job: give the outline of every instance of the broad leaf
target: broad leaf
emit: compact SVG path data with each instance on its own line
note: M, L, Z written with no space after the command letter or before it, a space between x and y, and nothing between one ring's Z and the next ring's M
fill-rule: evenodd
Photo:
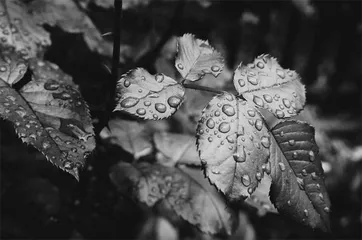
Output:
M191 81L196 81L201 79L205 74L209 73L217 77L222 70L224 65L223 58L219 52L209 45L208 41L197 39L191 34L184 34L183 36L178 38L177 45L177 49L178 53L175 61L175 65L177 69L180 73L184 79Z
M246 101L236 98L235 96L225 92L225 93L214 97L203 111L202 117L199 122L197 133L197 143L201 161L205 168L205 173L209 180L232 201L236 201L247 197L252 194L263 176L263 169L269 166L267 162L269 155L270 139L268 131L260 114L255 108Z
M103 40L102 36L98 29L95 26L92 21L82 10L78 8L77 4L72 0L37 0L31 2L28 7L30 12L32 12L32 16L38 24L46 24L52 26L58 26L66 32L73 33L79 33L83 34L84 39L91 51L95 51L103 55L111 56L112 52L111 44L107 43ZM28 21L25 18L24 21Z
M116 92L117 96L116 99L117 105L114 111L125 111L141 118L157 120L169 117L176 112L183 100L185 92L183 86L171 78L161 74L152 75L142 68L138 68L128 72L127 74L123 75L117 84Z
M4 81L0 79L0 113L1 117L14 123L15 129L22 141L32 145L45 155L46 158L55 165L71 174L78 179L78 169L84 166L86 158L95 147L95 142L93 130L87 106L75 85L63 82L62 79L66 79L65 74L59 70L56 65L35 59L30 60L30 69L34 69L32 80L21 88L18 92L12 88ZM48 78L42 78L46 73L48 74ZM21 75L14 75L15 79ZM54 75L49 74L53 71ZM11 75L17 72L7 74Z
M138 122L119 119L110 120L108 124L110 132L110 137L114 139L114 143L122 147L126 151L133 155L136 160L151 153L153 149L150 133L144 124Z
M18 55L12 54L13 49L5 49L1 48L0 63L0 79L5 82L11 86L21 80L26 72L28 67L26 61Z
M37 25L36 21L32 17L28 12L26 4L19 0L2 0L0 3L0 25L1 29L0 34L1 45L15 48L15 51L20 52L24 58L36 57L38 53L43 51L45 47L49 46L51 43L49 35L44 29Z
M285 118L297 115L303 108L305 104L305 88L303 84L301 84L299 75L293 71L283 69L278 63L276 59L267 55L260 55L251 63L246 66L239 65L234 74L234 85L239 94L259 108L263 108L268 110L278 118Z
M314 228L320 228L324 230L329 230L329 221L330 201L324 184L323 175L323 171L320 160L317 156L318 150L314 137L314 128L305 122L291 120L278 123L272 130L273 135L270 155L272 167L271 175L272 179L271 198L280 212L291 217L297 221L299 221Z
M153 138L154 140L155 146L158 152L156 156L158 163L159 163L165 166L173 166L177 164L200 165L201 164L199 156L196 148L195 141L195 137L191 135L162 132L163 133L155 133Z
M181 170L177 168L171 168L155 164L141 163L134 165L124 162L120 162L113 170L110 174L112 181L120 190L124 195L130 195L139 202L145 204L150 207L157 205L163 205L162 209L169 209L179 216L204 232L214 234L231 234L235 224L237 222L235 214L232 210L228 208L222 198L212 193L206 188Z

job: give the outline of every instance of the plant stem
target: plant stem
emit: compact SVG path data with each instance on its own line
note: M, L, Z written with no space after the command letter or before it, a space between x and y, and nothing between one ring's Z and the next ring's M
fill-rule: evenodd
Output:
M210 92L218 94L222 94L224 91L219 90L212 88L207 87L193 84L187 83L185 83L181 84L186 88L197 90Z

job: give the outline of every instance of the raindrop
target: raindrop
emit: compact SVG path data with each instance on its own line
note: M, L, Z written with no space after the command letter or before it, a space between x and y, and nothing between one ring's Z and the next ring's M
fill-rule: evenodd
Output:
M126 88L130 86L130 84L131 84L129 80L125 80L124 83L124 85Z
M233 156L234 160L237 162L245 162L246 160L246 154L244 148L244 146L241 151L240 150L240 154L239 152L234 153Z
M252 194L254 190L252 189L254 188L249 187L251 188L247 188L249 189L247 190L249 194Z
M295 110L296 106L295 101L294 103L292 100L291 105Z
M302 175L305 176L309 175L308 174L306 170L307 169L303 169L302 171Z
M44 88L47 90L57 90L59 88L59 84L54 80L51 80L49 81L44 84Z
M209 118L206 123L206 126L211 129L213 129L215 127L215 123L213 119L211 118Z
M230 143L234 143L234 140L232 136L230 135L226 137L227 141Z
M30 124L26 124L25 126L26 128L30 128L31 127Z
M219 110L215 111L214 115L217 117L220 116L220 112L218 111Z
M284 163L280 162L278 164L281 171L285 171L286 167L285 167Z
M288 206L291 206L291 201L289 199L287 202Z
M233 107L231 105L227 104L225 104L224 106L223 104L222 110L227 116L231 116L235 115L235 111Z
M282 130L279 135L281 136L279 137L284 137L284 132Z
M292 156L295 160L298 156L298 153L297 152L293 152Z
M146 110L144 108L141 108L137 109L136 113L139 115L145 115L146 114Z
M284 109L284 105L280 104L279 107L282 111Z
M213 138L212 137L208 137L208 141L211 142L213 141Z
M199 133L201 136L204 132L204 130L202 129L201 130L200 128Z
M309 151L309 159L312 163L315 159L315 156L313 151Z
M146 101L145 100L144 105L148 107L149 105L150 107L151 103L150 101Z
M77 152L77 149L76 148L72 148L71 151L75 153Z
M45 141L42 143L43 150L44 148L45 150L51 147L50 143Z
M159 98L159 94L157 93L152 93L147 96L150 98Z
M247 112L250 117L255 117L255 111L253 110L248 110Z
M268 160L268 162L262 165L262 167L263 171L264 171L268 174L270 174L271 170L271 164Z
M263 100L259 97L255 95L254 96L253 100L256 105L262 107L264 106L264 104Z
M184 68L182 64L180 63L178 63L177 66L180 70L183 70Z
M220 171L216 169L213 169L210 171L214 174L220 174Z
M1 66L0 69L1 72L4 72L8 69L4 66Z
M212 66L211 69L212 71L216 72L220 70L220 67L216 66Z
M254 124L254 121L251 119L248 120L248 121L251 126L255 125Z
M304 212L304 214L307 218L308 216L308 210L305 209Z
M174 108L175 108L180 104L181 100L180 98L175 96L171 96L168 100L169 101L167 101L170 106Z
M258 62L257 64L257 68L258 66L261 70L262 69L264 68L264 64L262 62Z
M164 75L162 74L156 74L155 79L157 82L161 83L164 79Z
M229 150L233 150L233 146L230 145L228 148Z
M279 69L277 69L276 72L279 77L283 79L285 78L285 74L283 70Z
M166 106L164 104L160 103L156 103L155 105L155 109L159 112L162 113L166 112Z
M216 129L214 132L214 134L215 136L218 132Z
M249 76L248 75L247 79L251 84L256 85L258 84L258 82L257 78Z
M262 129L263 125L262 121L259 119L258 118L255 122L255 128L259 131Z
M129 97L121 101L120 105L122 106L120 107L126 108L130 108L136 105L139 101L139 99L131 97Z
M250 175L243 175L241 180L244 186L249 186L251 184L251 180L249 176Z
M282 100L284 105L286 106L284 107L290 108L291 104L289 100L285 98Z
M86 147L83 145L79 146L81 147L81 149L85 150Z
M263 95L264 100L268 103L271 103L273 99L272 98L270 95L266 94Z
M153 114L153 119L156 120L158 119L158 115L157 114Z
M75 105L77 106L75 107L79 107L83 104L82 103L81 101L76 101Z
M330 212L330 208L329 207L325 207L324 210L325 212L329 213Z
M256 179L259 181L261 181L262 177L262 173L261 172L257 172L256 175Z
M277 109L276 112L275 111L277 117L279 118L283 118L285 116L284 112L280 111L282 110Z
M238 82L241 87L244 87L245 85L245 81L243 79L239 79Z
M61 94L61 98L64 100L70 99L71 97L71 95L65 92Z
M226 133L230 131L230 124L226 122L222 122L219 126L219 131L223 133Z
M294 146L295 144L295 140L293 139L289 140L288 142L290 146Z
M318 195L322 201L323 200L324 200L323 194L321 193L319 193Z
M70 161L65 161L63 165L65 169L72 169L72 162Z
M317 176L315 172L312 172L311 175L313 180L316 180L317 178Z
M261 139L261 143L265 148L269 148L270 144L269 138L265 136L264 135Z

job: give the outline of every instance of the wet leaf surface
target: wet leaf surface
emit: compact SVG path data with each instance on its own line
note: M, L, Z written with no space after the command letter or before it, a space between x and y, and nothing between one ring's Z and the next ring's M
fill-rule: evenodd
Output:
M182 85L171 78L161 74L152 75L142 68L137 68L122 76L118 82L116 92L117 96L116 99L117 105L114 111L125 111L136 116L141 118L157 120L169 117L170 116L175 113L183 101L185 90Z
M219 52L209 45L208 41L206 41L195 38L195 36L191 34L184 34L183 36L178 38L177 47L177 56L175 62L176 69L179 71L183 78L192 81L196 81L201 79L204 75L209 73L217 77L220 73L224 67L223 58Z
M239 65L234 74L234 85L239 94L242 94L244 98L257 107L269 110L272 113L278 118L286 118L297 115L303 108L305 104L305 88L303 84L301 84L299 75L294 71L283 69L279 64L276 59L268 55L260 55L251 63L245 66L243 65Z
M324 183L323 171L320 160L317 155L318 153L318 148L315 142L314 135L314 128L307 123L293 120L278 123L272 130L273 135L270 154L271 162L271 175L272 179L271 198L280 213L284 214L300 222L313 228L320 228L325 231L329 231L329 223L330 201Z
M145 204L150 207L161 204L166 207L162 209L170 209L176 214L193 225L197 226L201 231L212 234L231 234L237 221L237 218L231 209L228 208L222 198L218 197L209 191L213 187L208 184L206 188L180 169L167 167L155 164L141 163L134 165L125 162L121 162L115 166L110 174L111 180L119 189L124 195L130 195L137 201ZM202 174L198 171L202 179Z
M263 177L263 170L270 165L267 161L269 156L270 139L268 131L260 114L255 108L246 101L236 98L235 96L225 92L225 93L214 97L209 103L204 110L198 126L197 135L197 143L200 157L205 169L205 174L214 185L227 196L228 200L235 201L240 200L249 196L253 193L259 182Z

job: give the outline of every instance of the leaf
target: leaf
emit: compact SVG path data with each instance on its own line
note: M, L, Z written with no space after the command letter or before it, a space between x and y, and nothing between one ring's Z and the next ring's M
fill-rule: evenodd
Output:
M73 33L82 33L85 41L87 44L90 50L95 51L102 55L111 56L112 54L112 46L104 41L100 32L95 26L90 18L82 11L78 7L76 3L72 0L37 0L31 2L28 7L30 12L32 12L32 16L39 25L46 24L52 26L58 26L66 32Z
M39 53L43 51L45 47L50 46L51 43L49 34L44 29L37 25L37 23L28 12L26 4L19 0L9 0L5 1L0 1L0 25L1 29L0 34L1 46L12 47L18 52L21 53L24 58L36 57Z
M209 73L216 77L220 74L224 66L223 59L220 53L216 51L213 47L211 47L207 41L196 39L194 35L190 34L184 34L183 36L178 38L177 45L177 51L178 53L175 62L176 69L178 70L184 79L191 81L195 81L199 80L207 73Z
M317 156L318 150L314 137L314 128L307 123L293 120L278 123L272 130L273 136L270 151L270 155L272 167L271 175L272 179L271 198L280 213L287 215L295 220L300 222L313 228L319 228L329 231L329 221L330 201L324 183L321 162Z
M159 120L170 116L176 112L183 100L185 92L183 86L171 78L161 74L152 75L142 68L138 68L128 72L127 74L123 75L117 84L116 92L117 96L116 99L117 105L114 111L125 111L138 117L148 119Z
M246 65L248 66L239 65L234 74L234 85L239 94L259 108L263 108L268 110L278 118L285 118L297 115L303 108L305 104L305 88L303 84L301 84L299 75L293 71L283 69L278 63L276 59L268 55L260 55L255 59L253 63Z
M25 60L17 55L11 53L12 50L8 49L1 48L0 63L1 63L0 68L0 80L4 81L5 82L11 86L16 83L23 78L23 77L27 70L27 64Z
M223 192L230 201L237 201L245 198L252 194L257 186L259 181L263 178L263 170L266 166L269 155L270 138L268 131L260 114L255 108L246 101L237 98L229 93L226 92L214 97L203 111L202 117L199 122L197 133L197 144L200 157L205 169L205 174L209 179L219 190Z
M48 160L63 170L71 174L78 179L78 170L84 166L86 158L95 147L95 142L92 124L87 105L82 98L77 88L74 84L64 83L61 79L66 79L65 74L54 64L35 59L32 59L29 63L30 69L34 69L34 73L31 81L23 86L18 92L12 88L3 80L0 81L0 113L1 117L14 123L15 130L22 141L32 145L45 155ZM52 70L54 74L48 78L42 78L43 73L50 73ZM8 73L9 76L15 73ZM8 67L8 72L12 69Z
M135 159L138 159L149 154L153 151L153 147L151 141L151 137L149 132L145 125L135 121L130 121L119 119L114 119L110 120L108 124L111 135L109 135L115 139L115 144L119 145L126 151L133 155Z
M191 135L162 132L160 133L155 133L153 138L155 143L155 146L158 152L156 156L158 163L159 163L165 166L173 166L176 164L183 164L194 165L198 166L201 164L199 156L196 148L194 136Z
M123 194L130 195L139 202L145 204L150 207L157 205L163 205L162 209L169 209L176 214L193 225L198 227L203 232L214 234L231 234L237 219L234 212L228 208L223 200L212 193L206 188L188 175L179 169L167 167L160 165L142 162L134 165L125 162L121 162L115 166L110 174L110 178Z

